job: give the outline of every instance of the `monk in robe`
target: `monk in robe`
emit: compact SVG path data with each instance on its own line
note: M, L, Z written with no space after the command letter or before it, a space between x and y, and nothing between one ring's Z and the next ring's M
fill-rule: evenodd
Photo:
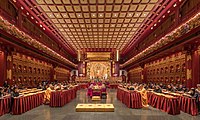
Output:
M45 104L49 104L50 102L50 98L51 92L53 89L54 88L52 84L51 83L45 92L44 97L44 102Z
M148 100L147 95L147 91L144 87L143 85L140 85L138 88L139 93L140 91L142 103L143 107L148 107Z

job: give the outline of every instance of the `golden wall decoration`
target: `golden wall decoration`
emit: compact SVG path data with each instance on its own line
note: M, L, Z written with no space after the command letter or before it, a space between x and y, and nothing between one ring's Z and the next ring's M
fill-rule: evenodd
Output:
M191 72L192 74L191 70L187 69L187 80L192 79L192 77Z
M91 60L110 60L111 56L111 53L109 52L87 52L86 55L86 59Z
M11 80L12 78L12 73L11 69L9 70L7 70L7 79Z
M87 65L87 69L86 67L87 71L87 78L94 79L92 78L107 79L111 76L111 63L109 62L88 62Z

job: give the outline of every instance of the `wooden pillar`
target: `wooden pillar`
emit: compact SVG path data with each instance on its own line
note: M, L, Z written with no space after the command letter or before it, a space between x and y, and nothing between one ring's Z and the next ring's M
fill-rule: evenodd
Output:
M200 83L199 80L200 82L200 75L199 77L200 73L199 75L200 69L200 61L199 54L198 50L194 50L192 54L192 82L191 87L196 87L197 84Z
M3 47L2 49L0 45L0 85L1 87L6 79L6 62L5 53Z
M83 73L83 62L81 60L78 64L78 76L82 75Z
M192 55L191 51L187 51L186 54L186 87L191 88L192 86Z
M13 83L12 77L13 79L12 75L13 71L13 60L12 51L8 50L7 52L6 59L6 70L7 74L6 77L7 75L6 79L8 82L8 83L12 85Z
M52 82L56 80L56 76L55 71L56 65L53 65L50 71L50 82Z
M22 27L22 21L23 23L22 16L22 10L20 8L18 11L17 24L18 28L21 29Z

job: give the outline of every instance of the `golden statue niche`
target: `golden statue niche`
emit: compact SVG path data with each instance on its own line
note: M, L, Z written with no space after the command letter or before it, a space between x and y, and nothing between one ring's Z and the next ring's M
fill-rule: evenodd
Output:
M87 65L87 77L91 79L97 79L95 78L102 79L108 79L111 75L110 71L111 67L111 63L109 62L88 62Z

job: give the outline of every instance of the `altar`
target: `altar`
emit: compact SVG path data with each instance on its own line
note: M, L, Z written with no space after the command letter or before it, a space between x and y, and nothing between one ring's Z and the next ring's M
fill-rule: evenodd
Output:
M88 88L87 95L92 98L94 96L100 96L101 99L102 95L106 95L106 85L101 83L102 82L95 83L97 82L93 83L90 83L89 87Z

